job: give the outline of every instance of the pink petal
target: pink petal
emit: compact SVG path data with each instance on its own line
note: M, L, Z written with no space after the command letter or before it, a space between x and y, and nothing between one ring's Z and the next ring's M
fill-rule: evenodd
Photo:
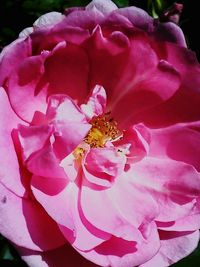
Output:
M74 267L80 266L83 267L98 267L97 265L93 263L88 261L85 259L78 253L68 244L65 245L60 247L54 250L47 251L42 253L34 251L28 250L23 249L25 248L18 248L18 252L19 251L22 258L29 266L34 267L67 267L65 266Z
M68 211L70 214L71 218L73 222L73 238L74 239L70 240L69 235L69 230L65 227L61 225L60 224L60 229L73 246L73 247L82 251L85 251L90 250L100 244L106 240L110 238L110 234L107 233L103 231L101 231L88 222L84 216L81 209L81 205L79 197L79 192L78 187L74 183L70 183L68 186L69 188L67 200L69 202L69 206Z
M41 204L45 209L50 216L59 224L60 229L69 242L73 244L73 246L82 250L87 250L92 248L106 240L110 235L106 235L102 232L95 229L91 225L89 229L88 223L84 219L79 211L78 188L74 183L68 183L67 185L62 181L51 178L34 177L32 181L32 189L35 197ZM51 182L51 186L47 185Z
M0 88L0 119L1 123L0 132L0 145L1 149L0 158L0 164L1 168L0 175L0 183L4 184L7 188L16 194L22 197L25 193L25 190L22 177L19 171L19 165L12 137L12 129L17 128L17 124L22 122L16 115L12 109L11 109L9 101L5 92L3 88Z
M198 197L200 192L200 177L198 172L191 166L184 163L171 160L162 159L158 159L150 157L139 162L134 164L132 170L129 170L132 176L135 177L135 183L142 186L146 188L149 192L155 199L160 207L160 211L159 215L156 220L160 221L167 222L179 219L189 215L192 215L196 204L196 197Z
M199 231L186 233L168 232L161 231L160 233L161 239L161 247L158 253L149 261L139 266L142 267L162 267L169 266L183 258L187 256L197 247L199 239Z
M140 242L134 247L134 242L128 242L122 239L115 237L97 247L94 251L83 252L79 251L83 256L97 264L101 266L114 266L118 267L125 266L123 267L137 266L145 261L149 260L155 255L159 248L160 244L158 236L157 230L154 224L149 226L149 235L147 239Z
M0 230L1 234L11 241L19 246L39 251L47 250L56 248L60 246L65 243L65 240L60 232L58 227L55 222L51 220L51 219L37 203L31 200L23 199L17 196L0 184L1 197L0 206L0 211L1 215L0 220Z
M68 181L61 179L51 178L45 177L33 176L31 183L31 188L36 199L44 208L51 218L59 224L64 226L72 230L74 229L74 224L73 219L71 213L71 200L75 197L73 193L75 189L71 186L67 186Z

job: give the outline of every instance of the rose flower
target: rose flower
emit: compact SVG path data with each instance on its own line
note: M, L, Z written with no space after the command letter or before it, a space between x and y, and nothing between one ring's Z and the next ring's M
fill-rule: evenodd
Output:
M156 22L144 11L135 7L119 8L109 0L94 0L84 8L75 8L67 9L64 14L53 12L41 16L32 27L24 30L16 41L5 47L1 54L0 63L0 231L18 250L22 258L30 267L93 267L97 266L112 267L162 267L171 265L191 253L197 246L199 239L200 213L200 67L193 52L187 49L183 33L178 26L170 22L164 23Z

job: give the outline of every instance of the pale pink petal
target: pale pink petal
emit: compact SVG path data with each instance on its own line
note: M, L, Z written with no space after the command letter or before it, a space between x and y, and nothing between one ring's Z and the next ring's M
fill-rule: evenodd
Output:
M66 242L56 224L35 201L21 198L12 193L0 184L1 197L0 206L0 230L1 234L14 243L19 246L39 251L47 250L56 248L60 246Z
M0 183L4 184L8 188L17 195L22 196L25 194L25 188L23 184L23 179L20 173L19 169L19 165L14 145L12 137L12 132L13 128L17 128L17 124L22 122L21 121L11 108L7 95L3 88L0 88L0 120L1 124L0 131L0 145L1 149L0 156L0 164L1 168L0 173Z
M187 256L197 247L199 240L199 231L186 233L168 232L161 231L160 233L161 241L161 246L159 252L149 261L139 266L142 267L164 267L169 266L183 258Z
M127 7L118 9L112 13L119 15L118 14L123 16L129 20L134 26L146 31L151 31L153 28L153 18L150 16L149 16L147 12L146 12L142 9L132 6L131 7Z
M99 10L96 8L92 8L94 9L84 10L79 10L77 9L72 12L70 12L60 24L60 25L58 26L63 28L65 24L66 25L74 27L78 27L89 30L93 30L94 29L96 25L100 25L104 20L105 19L105 15Z
M55 140L53 144L53 148L56 155L59 159L63 159L68 155L81 143L91 127L91 126L87 121L85 115L81 111L77 105L68 97L64 95L55 95L50 97L48 105L47 114L47 118L54 127L54 136Z
M97 9L101 12L106 15L113 11L114 10L118 9L116 5L110 0L105 1L103 0L94 0L92 1L86 6L86 10L90 10Z
M47 28L51 27L51 28L56 24L63 20L64 17L65 16L58 12L50 12L48 13L47 13L41 16L34 22L33 27L34 25L34 30L40 29L43 28Z
M90 150L85 159L85 167L87 171L96 176L103 179L104 175L109 178L106 179L118 177L123 171L125 166L126 161L126 157L122 154L117 151L114 147L110 147L112 148L94 148Z
M118 151L124 153L126 156L127 160L127 164L132 163L133 163L140 160L145 156L148 154L149 150L150 137L150 133L146 127L142 124L138 124L129 128L125 131L124 130L123 137L119 140L114 142L115 147L118 147Z
M90 119L94 116L96 116L100 115L105 111L106 105L106 92L104 88L102 86L96 85L93 90L86 104L82 104L81 107L82 112Z

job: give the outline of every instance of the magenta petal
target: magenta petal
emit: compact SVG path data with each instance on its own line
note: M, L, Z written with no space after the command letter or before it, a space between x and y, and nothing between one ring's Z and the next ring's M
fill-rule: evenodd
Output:
M0 230L1 234L17 245L27 248L39 251L47 250L56 248L60 246L65 243L65 239L63 237L56 224L35 201L23 199L19 197L12 193L0 184L1 197L0 206Z
M87 96L88 91L87 85L89 68L88 70L88 59L86 54L84 50L80 47L76 45L68 44L67 43L66 47L61 47L55 50L48 58L45 62L44 67L45 65L45 76L47 81L49 82L48 91L49 94L63 94L67 95L80 102Z
M162 267L169 266L183 258L187 256L197 247L199 240L199 231L184 233L170 232L166 232L162 231L160 232L161 240L161 246L159 251L152 259L145 263L139 266L142 267Z

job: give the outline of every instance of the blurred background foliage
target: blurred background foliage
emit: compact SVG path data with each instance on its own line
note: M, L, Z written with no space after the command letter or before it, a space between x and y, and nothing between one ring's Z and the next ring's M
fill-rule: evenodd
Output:
M0 0L0 49L16 39L20 31L27 27L31 26L36 19L43 14L54 10L62 12L65 8L73 6L86 6L91 1L85 0ZM185 35L189 48L196 52L198 58L200 59L200 42L198 25L199 27L199 14L198 1L184 0L177 0L177 2L183 4L184 7L179 24ZM173 0L112 0L120 7L132 5L145 9L151 15L156 17L160 15L176 1ZM21 261L17 252L7 240L0 235L0 267L26 267L26 264ZM200 245L192 254L176 264L172 267L196 267L200 266Z

